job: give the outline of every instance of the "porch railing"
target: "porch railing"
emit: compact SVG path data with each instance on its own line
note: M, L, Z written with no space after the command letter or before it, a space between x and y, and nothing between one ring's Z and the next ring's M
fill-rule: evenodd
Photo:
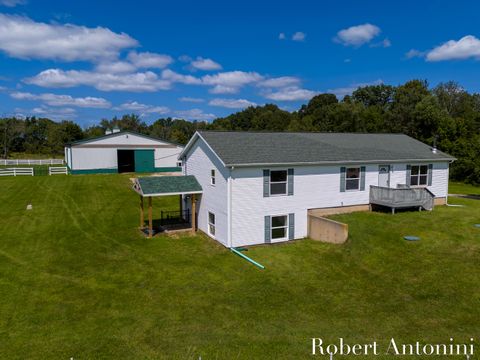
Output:
M395 208L420 206L427 210L433 209L434 203L434 196L427 188L391 188L375 186L370 186L370 203Z
M188 209L181 211L161 211L160 221L160 225L163 226L167 225L171 225L190 224L191 222L191 216L190 211L191 210Z

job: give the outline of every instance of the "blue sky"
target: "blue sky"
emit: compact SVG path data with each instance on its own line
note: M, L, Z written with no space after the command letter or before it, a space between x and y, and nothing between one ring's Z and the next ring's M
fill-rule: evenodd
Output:
M478 72L480 55L480 45L477 15L480 11L480 4L466 1L404 1L400 2L368 1L317 2L309 1L200 1L159 2L80 1L0 0L0 115L37 116L73 120L83 126L95 124L101 119L132 112L141 115L147 123L166 116L203 120L208 120L234 112L252 104L274 103L287 110L294 110L317 93L332 92L342 97L360 85L382 83L395 85L414 78L427 79L432 86L444 81L455 80L472 92L480 91Z

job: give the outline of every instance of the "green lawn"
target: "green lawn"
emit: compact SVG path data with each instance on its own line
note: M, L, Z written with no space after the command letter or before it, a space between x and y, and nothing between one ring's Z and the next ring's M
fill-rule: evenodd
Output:
M449 193L452 194L456 194L475 195L480 195L480 186L474 186L458 182L450 182L449 187Z
M394 215L382 213L359 213L334 217L349 224L351 237L346 244L338 246L307 240L280 245L251 247L247 254L267 267L262 271L202 235L144 239L138 232L138 196L131 190L128 177L119 175L0 178L0 359L185 359L310 359L310 337L322 337L327 342L342 337L351 342L369 342L376 340L385 345L392 336L398 341L448 342L450 336L461 342L478 337L480 328L480 231L472 225L480 222L480 201L450 198L449 202L467 205L463 207L438 207L432 212L404 212ZM161 207L174 209L178 198L153 201L157 215ZM421 242L402 241L402 235L419 235ZM24 210L30 201L34 210ZM374 359L392 358L379 356Z

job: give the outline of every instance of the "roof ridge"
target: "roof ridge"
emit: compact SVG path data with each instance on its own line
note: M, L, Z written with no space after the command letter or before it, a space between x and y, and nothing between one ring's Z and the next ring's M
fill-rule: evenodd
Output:
M228 133L251 134L341 134L364 135L399 135L410 136L404 133L398 132L400 133L392 133L370 132L336 132L306 131L265 131L257 130L253 131L247 130L249 131L237 130L198 130L199 133Z

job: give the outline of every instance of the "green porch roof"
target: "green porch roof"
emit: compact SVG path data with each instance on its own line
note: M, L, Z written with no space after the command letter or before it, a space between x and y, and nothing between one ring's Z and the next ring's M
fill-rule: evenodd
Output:
M136 179L133 188L136 192L143 196L161 196L185 194L197 194L202 193L202 188L193 174L188 176L159 176L141 177Z

